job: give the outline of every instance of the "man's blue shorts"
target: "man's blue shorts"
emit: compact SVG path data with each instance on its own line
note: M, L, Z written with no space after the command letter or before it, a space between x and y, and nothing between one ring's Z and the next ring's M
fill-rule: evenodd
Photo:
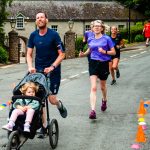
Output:
M57 72L55 72L54 70L52 73L51 71L50 78L50 94L52 95L56 95L58 92L61 80L61 77L60 72L55 71Z

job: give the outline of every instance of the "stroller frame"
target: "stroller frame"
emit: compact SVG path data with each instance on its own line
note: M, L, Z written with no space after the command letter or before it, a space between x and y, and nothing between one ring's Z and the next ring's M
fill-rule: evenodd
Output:
M41 108L42 110L46 103L47 124L47 135L49 138L49 142L52 149L55 149L57 147L59 135L59 129L57 120L55 119L50 120L49 111L48 101L49 91L47 89L50 84L49 75L51 74L45 75L44 75L41 73L36 73L31 75L30 73L27 73L23 79L21 81L15 88L13 91L14 95L18 95L18 90L20 86L21 86L28 81L30 80L27 79L26 81L26 77L30 79L30 75L32 79L30 81L35 82L35 78L37 81L37 77L39 74L42 78L39 79L39 82L41 82L41 80L43 77L45 78L44 81L46 84L46 89L45 87L46 95L43 99ZM22 132L18 130L14 130L12 131L8 131L8 142L6 146L6 150L12 150L10 149L20 150L20 149L23 145L28 139L29 137L30 139L34 138L35 135L32 136L34 137L30 137L29 133Z

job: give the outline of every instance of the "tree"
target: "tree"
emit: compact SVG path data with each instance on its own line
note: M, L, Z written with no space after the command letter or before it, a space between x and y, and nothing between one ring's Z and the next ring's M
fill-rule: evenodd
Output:
M11 4L13 0L0 0L0 45L3 45L4 43L4 38L5 34L3 29L4 23L7 18L8 14L9 15L7 11L6 12L6 7L11 5Z
M149 0L116 0L121 3L122 3L122 4L127 6L128 7L132 8L136 8L136 10L137 10L145 15L145 16L150 17L150 4Z

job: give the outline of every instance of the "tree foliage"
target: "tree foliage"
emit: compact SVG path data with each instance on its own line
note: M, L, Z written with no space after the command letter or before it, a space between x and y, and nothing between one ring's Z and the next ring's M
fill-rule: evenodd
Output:
M136 9L143 14L148 17L150 17L150 4L149 0L116 0L119 2L128 7Z
M0 0L0 45L3 45L4 41L4 32L3 28L5 20L6 20L8 15L9 15L7 11L6 12L6 7L11 5L11 4L13 0Z

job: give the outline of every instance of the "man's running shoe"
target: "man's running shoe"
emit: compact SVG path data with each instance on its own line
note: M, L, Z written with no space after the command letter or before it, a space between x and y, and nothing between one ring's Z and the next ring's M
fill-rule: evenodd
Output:
M119 78L120 77L120 73L119 68L116 72L116 78Z
M116 80L112 80L111 85L112 85L116 84Z
M67 110L64 106L60 100L59 101L61 105L60 108L58 108L59 111L61 116L64 118L68 117L67 116Z
M105 100L106 101L102 100L101 111L105 111L107 108L107 101Z
M95 110L92 110L89 115L89 119L96 119L96 114Z
M40 133L39 131L37 138L41 138L42 139L46 137L47 135L47 128L46 128L42 126L40 129Z

